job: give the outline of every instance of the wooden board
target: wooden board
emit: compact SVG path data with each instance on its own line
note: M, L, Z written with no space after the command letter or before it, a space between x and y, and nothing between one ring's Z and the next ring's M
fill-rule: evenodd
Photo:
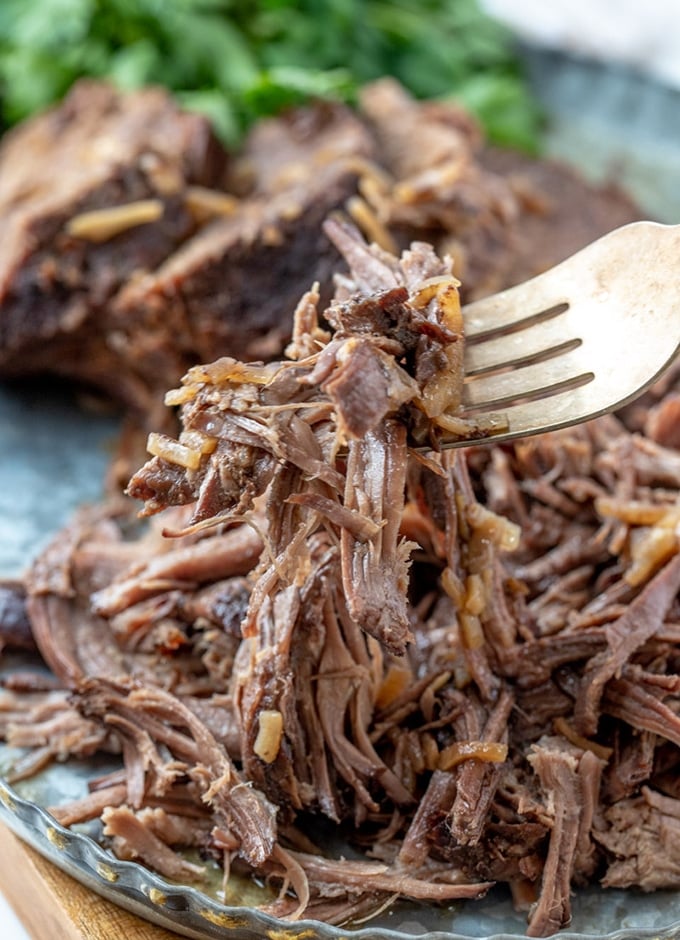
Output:
M178 935L141 919L98 896L64 873L20 840L0 823L0 887L33 940L120 940L127 937L136 940L178 940Z

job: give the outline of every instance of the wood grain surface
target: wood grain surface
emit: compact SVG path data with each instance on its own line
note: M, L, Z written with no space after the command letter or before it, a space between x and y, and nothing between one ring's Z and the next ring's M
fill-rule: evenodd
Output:
M20 840L4 826L0 825L0 886L33 940L178 940L178 935L141 919L98 896L64 873Z

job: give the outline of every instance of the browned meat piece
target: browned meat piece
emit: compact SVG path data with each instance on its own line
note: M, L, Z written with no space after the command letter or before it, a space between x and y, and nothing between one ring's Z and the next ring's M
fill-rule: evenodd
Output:
M55 760L63 760L69 755L85 759L100 751L116 751L117 747L108 730L80 715L71 705L63 692L55 690L47 695L33 693L17 707L16 700L0 702L2 733L10 746L27 749L26 753L14 763L7 777L12 783L32 776Z
M664 690L650 682L651 676L643 674L627 666L622 677L610 680L606 687L605 697L602 704L602 712L619 718L638 731L645 731L657 734L660 738L668 740L680 747L680 719L672 707L662 701Z
M652 732L638 732L621 725L614 740L613 754L604 773L602 798L609 804L631 797L639 791L640 786L652 776L658 741Z
M431 845L435 834L444 823L448 816L456 794L456 776L449 772L434 770L427 787L403 840L398 857L405 864L423 865L431 849Z
M624 193L614 187L595 187L560 162L533 159L514 152L484 147L478 126L453 102L416 102L394 80L383 80L368 86L361 95L361 108L377 137L380 158L393 177L370 179L361 189L377 219L396 239L422 237L435 244L440 253L450 252L455 260L455 272L463 280L464 299L476 299L527 279L554 265L612 229L640 218L640 211Z
M251 571L260 556L262 540L252 527L240 526L225 532L215 531L196 537L163 540L153 526L134 541L124 541L123 530L130 520L124 515L116 522L119 506L85 510L46 548L27 575L28 603L33 636L45 660L64 685L74 687L84 676L110 678L129 676L169 687L183 696L204 695L203 721L218 731L231 750L239 749L235 717L218 699L227 690L238 642L240 623L247 609L251 586L240 576ZM105 587L101 580L102 571L106 573Z
M442 879L438 880L425 868L411 877L398 869L390 870L385 864L347 860L336 861L296 852L292 855L302 864L312 885L343 885L352 893L360 894L367 891L432 901L442 901L459 898L475 898L483 896L492 885L488 882L468 883L460 872L442 871ZM458 884L445 881L447 877L452 880L458 878Z
M228 186L242 193L271 195L310 181L309 176L322 171L331 163L346 164L347 169L358 168L376 156L376 143L362 121L348 108L337 103L321 102L311 106L292 109L278 117L261 119L251 128L240 151L230 168Z
M462 763L457 777L456 794L449 816L448 823L452 838L461 845L475 845L481 840L488 818L489 811L504 770L503 763L499 760L486 762L479 760L469 760ZM498 702L489 715L484 725L477 733L467 735L471 739L486 743L497 742L508 746L508 721L514 702L513 694L506 688L500 693Z
M649 410L645 424L645 432L648 437L666 447L680 449L680 392L671 392L665 396L661 402Z
M478 159L482 136L471 118L456 105L437 102L416 102L394 80L386 79L365 87L361 96L361 108L376 133L382 159L393 178L385 180L379 179L363 190L379 220L388 230L402 237L405 231L411 239L418 233L454 256L457 275L462 276L467 297L492 291L506 272L498 272L499 257L513 237L513 230L519 216L519 203L506 180L483 167Z
M305 176L304 181L275 194L256 196L244 201L231 217L210 223L172 255L157 270L133 281L118 294L111 308L111 329L115 331L117 348L126 369L134 371L140 382L153 382L157 396L177 381L190 365L226 354L249 360L278 356L291 335L293 311L300 296L315 280L321 284L327 300L336 254L320 227L328 214L341 207L356 188L357 173L336 162Z
M7 134L0 151L0 215L5 249L0 264L0 371L6 375L50 370L108 387L116 397L134 399L134 389L125 386L126 377L116 366L118 358L104 335L101 320L106 303L129 278L151 270L196 228L184 199L188 186L218 184L226 168L226 155L203 118L180 111L164 91L151 89L125 95L102 83L78 83L60 106ZM84 213L114 209L115 214L90 221Z
M81 798L62 805L49 808L49 812L63 825L67 827L76 823L88 821L99 818L104 810L111 807L120 806L127 798L127 786L125 781L96 789Z
M142 562L90 598L95 613L110 617L133 604L168 589L174 585L189 586L218 581L223 577L247 574L252 569L259 558L262 550L262 540L256 531L246 526L240 526L225 533L168 551L146 563Z
M482 871L470 863L470 858L458 851L458 847L464 846L468 849L479 844L493 814L491 806L506 768L501 755L507 752L507 725L514 699L507 689L501 693L497 706L488 714L482 705L471 696L468 701L463 695L456 695L457 707L452 720L456 741L444 755L451 754L451 768L434 772L404 837L398 857L403 864L420 866L431 853L453 855L469 870ZM488 744L495 744L497 751L496 758L488 761L474 758L476 745L480 751ZM455 763L459 755L465 754L466 745L470 748L469 759Z
M383 762L369 741L368 729L375 692L372 678L376 667L374 657L349 616L338 585L340 580L338 552L319 537L309 543L311 571L302 584L279 589L275 604L268 595L256 611L256 634L244 642L236 667L236 700L243 732L242 757L246 773L282 810L319 808L329 817L339 821L344 800L340 779L354 789L358 802L377 812L378 807L369 793L370 780L378 780L390 798L399 803L412 803L412 795Z
M17 581L0 582L0 655L5 647L31 650L35 649L35 644L32 634L31 626L26 609L26 593L24 585Z
M361 538L344 526L341 537L342 565L342 583L350 615L366 632L380 640L388 650L398 655L402 653L411 636L406 602L410 551L413 546L399 538L406 473L406 429L389 420L380 432L370 431L361 441L351 441L347 465L347 477L344 502L347 509L362 514L381 528L373 539Z
M146 785L144 781L147 774L157 778L151 786L158 795L169 792L175 779L187 773L206 801L214 806L226 830L234 833L240 853L253 865L258 866L271 856L276 840L275 808L254 788L245 786L223 747L217 742L199 719L175 698L159 689L130 687L100 680L89 680L78 689L75 702L82 714L116 728L118 733L134 746L123 748L129 777L139 782L135 790L128 781L128 797L134 806L139 806ZM157 748L153 740L166 746L177 762L172 766Z
M618 227L643 218L641 211L621 189L613 185L596 186L589 183L573 169L556 160L536 159L513 151L488 148L481 151L479 158L482 167L488 172L501 177L510 188L519 204L519 217L513 226L513 236L504 244L495 245L495 257L488 255L482 259L490 278L483 287L485 293L526 280L562 261L597 238ZM470 251L471 261L475 259L474 251Z

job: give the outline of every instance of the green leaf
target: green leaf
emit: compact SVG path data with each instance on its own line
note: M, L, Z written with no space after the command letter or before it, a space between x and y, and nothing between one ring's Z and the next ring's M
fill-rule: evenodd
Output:
M325 71L297 68L289 66L274 68L260 74L258 80L246 91L246 102L256 115L271 114L278 110L312 98L346 101L354 95L356 88L351 75L347 70L339 69Z
M108 73L110 77L121 89L133 89L152 82L156 80L159 72L160 57L158 48L148 40L142 39L128 46L116 51L111 57Z
M386 74L397 76L417 97L439 97L455 93L475 109L493 140L511 141L534 149L540 136L540 118L522 77L508 33L484 15L475 0L0 0L0 120L10 124L58 99L79 75L108 77L126 89L149 82L162 83L202 110L208 110L223 134L230 141L259 115L318 96L353 100L358 85Z
M203 114L210 119L217 133L229 144L236 146L242 132L241 124L233 106L227 96L218 91L206 90L208 91L176 91L176 96L180 103L188 109Z
M544 116L538 104L528 99L520 82L512 75L494 75L486 74L473 77L455 91L455 97L476 116L489 130L489 136L492 142L535 153L539 150L540 132L544 122Z

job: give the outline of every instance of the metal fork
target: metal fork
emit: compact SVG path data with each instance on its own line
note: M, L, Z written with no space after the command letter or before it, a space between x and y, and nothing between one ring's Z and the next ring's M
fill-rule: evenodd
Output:
M497 433L480 430L464 440L442 440L442 447L464 446L476 440L504 441L573 425L612 411L636 398L662 374L680 350L680 227L640 221L614 230L558 265L527 282L466 306L463 310L466 340L463 417L498 428Z

